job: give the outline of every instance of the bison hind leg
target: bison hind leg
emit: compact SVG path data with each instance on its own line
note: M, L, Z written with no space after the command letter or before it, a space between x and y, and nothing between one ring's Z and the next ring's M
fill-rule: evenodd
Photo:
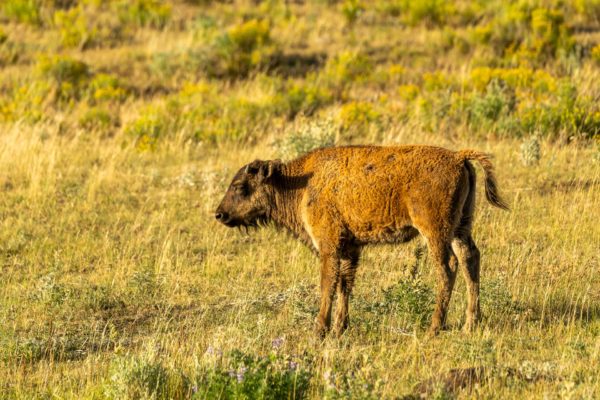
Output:
M468 162L466 165L469 181L469 190L463 206L459 224L455 231L454 239L452 241L452 249L456 256L459 267L466 282L467 292L467 302L466 317L464 331L472 331L481 318L479 297L480 283L480 252L472 238L471 234L473 222L473 216L475 205L475 193L476 179L473 167Z
M458 236L453 239L452 244L452 248L458 260L459 267L466 282L467 294L467 301L466 318L464 328L467 332L472 331L480 320L481 316L479 295L480 285L480 253L471 236L468 235L464 236Z
M446 320L448 308L455 281L456 273L456 263L453 259L453 253L448 242L440 240L432 240L428 239L428 245L430 254L435 266L437 274L437 289L436 302L429 331L429 335L437 335L439 331L446 328Z

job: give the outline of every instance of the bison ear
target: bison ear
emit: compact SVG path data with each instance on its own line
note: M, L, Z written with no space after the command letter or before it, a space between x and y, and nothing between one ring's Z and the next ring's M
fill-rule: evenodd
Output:
M260 160L254 160L254 161L246 165L244 172L247 174L255 175L259 172L261 167L264 162Z
M271 160L264 163L268 165L266 165L264 179L267 179L273 176L279 172L282 164L281 160L277 159L278 160Z
M256 160L251 163L247 165L245 169L245 173L255 175L259 178L260 182L270 178L279 171L280 164L282 164L280 160L274 160L266 161Z

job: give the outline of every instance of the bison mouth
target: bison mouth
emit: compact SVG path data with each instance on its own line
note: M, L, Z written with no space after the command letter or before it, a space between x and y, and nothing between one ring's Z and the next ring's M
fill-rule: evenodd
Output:
M267 221L268 220L264 217L260 216L259 217L255 217L251 219L247 219L240 221L237 225L237 227L250 228L257 228L265 225Z
M256 228L262 226L266 224L267 220L266 218L262 216L257 217L244 219L230 218L218 220L226 226L232 228Z

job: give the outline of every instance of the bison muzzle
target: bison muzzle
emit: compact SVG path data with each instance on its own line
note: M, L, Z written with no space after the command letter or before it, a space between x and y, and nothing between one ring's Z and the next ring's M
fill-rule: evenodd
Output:
M256 160L240 169L235 176L215 214L217 220L229 227L250 227L270 222L288 230L312 249L320 257L321 287L320 311L316 320L317 333L323 337L330 328L332 304L337 293L336 315L334 329L339 336L347 327L349 319L348 302L354 283L361 248L367 244L407 242L420 234L426 239L431 259L437 268L438 284L436 303L429 331L434 335L444 328L448 307L458 268L463 272L468 294L465 329L470 331L481 318L479 296L480 274L480 253L471 236L476 190L476 174L469 160L479 162L485 173L485 192L487 200L496 207L509 209L500 197L489 156L472 150L455 151L429 146L380 147L376 146L349 146L318 149L289 162Z

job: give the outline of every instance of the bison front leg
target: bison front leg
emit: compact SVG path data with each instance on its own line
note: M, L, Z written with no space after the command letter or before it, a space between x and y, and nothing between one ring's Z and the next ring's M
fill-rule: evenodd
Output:
M323 339L329 330L331 325L331 315L332 303L339 277L339 268L340 260L337 249L329 249L325 250L321 250L321 287L320 310L316 320L316 334Z
M357 247L346 248L341 258L339 279L337 287L336 320L335 318L334 330L337 336L340 336L347 328L349 324L349 298L354 285L355 276L359 258L359 248Z

